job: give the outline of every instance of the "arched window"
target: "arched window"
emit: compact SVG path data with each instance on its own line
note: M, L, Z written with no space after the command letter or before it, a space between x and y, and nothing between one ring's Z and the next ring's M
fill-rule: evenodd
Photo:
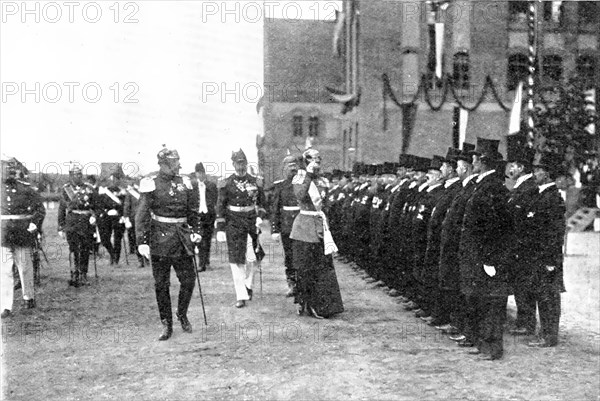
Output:
M470 81L469 72L469 56L467 52L459 52L454 55L453 62L453 78L454 84L456 89L468 89Z
M528 56L521 54L514 54L509 57L508 63L507 78L507 90L514 90L518 85L519 81L525 81L527 77L528 73Z
M303 135L303 117L299 115L294 115L296 116L293 116L292 124L292 128L293 136L296 137L302 137Z
M310 118L309 116L309 130L308 135L311 137L317 137L319 133L319 117L315 116L311 116Z
M595 77L596 67L595 58L591 55L582 55L577 58L576 71L578 76L584 80L592 83Z
M543 74L544 78L548 78L559 82L562 78L563 69L562 62L562 57L555 55L547 55L543 57L543 66L542 64Z

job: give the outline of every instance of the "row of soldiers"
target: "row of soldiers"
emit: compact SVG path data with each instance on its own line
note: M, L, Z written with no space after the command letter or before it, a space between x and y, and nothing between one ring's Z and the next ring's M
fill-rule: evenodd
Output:
M332 232L340 250L338 257L371 275L371 281L390 288L390 295L399 297L405 309L414 311L416 316L446 333L462 347L471 347L470 352L482 359L495 360L503 356L502 342L508 295L514 294L518 309L517 326L512 334L533 334L536 327L536 303L539 310L541 328L538 341L532 341L529 345L547 347L557 345L560 310L560 293L564 291L562 272L562 248L565 230L564 203L554 182L561 171L561 159L553 154L534 155L518 137L509 138L507 163L498 151L499 141L478 138L476 147L465 142L461 150L450 148L446 157L436 156L431 159L401 154L399 163L386 163L377 167L357 164L353 173L334 172L327 207ZM516 181L510 192L505 183L506 172Z

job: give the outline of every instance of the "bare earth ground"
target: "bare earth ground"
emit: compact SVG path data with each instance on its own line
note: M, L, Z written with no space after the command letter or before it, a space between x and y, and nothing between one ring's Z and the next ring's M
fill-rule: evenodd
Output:
M320 400L329 399L450 400L599 400L600 355L597 334L571 323L561 325L561 344L555 349L530 349L525 344L528 339L505 336L505 359L493 362L481 362L400 307L379 288L366 284L361 275L342 263L335 262L346 311L334 319L322 320L297 316L291 300L282 296L286 290L281 247L265 236L264 241L268 256L263 262L263 290L261 296L257 274L254 299L247 308L236 309L232 281L224 246L214 246L210 270L200 275L209 326L203 326L202 310L197 288L188 315L194 327L194 334L183 333L176 321L173 338L165 342L156 341L160 328L150 268L140 269L130 255L130 266L109 267L106 256L98 261L99 280L94 280L91 266L92 285L77 289L68 286L68 251L66 245L55 237L56 210L49 210L45 225L47 234L46 249L52 266L43 265L42 286L37 289L38 308L32 311L21 310L19 300L15 304L15 316L2 322L2 381L4 398L25 400L126 399L146 400L173 399L259 400L270 399ZM174 310L179 284L173 272L171 283Z

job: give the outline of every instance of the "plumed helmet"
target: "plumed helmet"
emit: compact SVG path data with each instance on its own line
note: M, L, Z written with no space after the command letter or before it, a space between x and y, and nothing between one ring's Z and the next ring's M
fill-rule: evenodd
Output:
M321 157L319 151L313 148L308 148L310 149L305 150L302 155L303 162L307 165L312 162L315 161L319 162L321 161Z
M159 164L161 162L167 161L170 159L179 159L179 155L177 151L178 150L171 149L167 149L165 145L163 143L163 148L159 151L157 155L158 160Z
M245 154L241 148L236 152L232 152L231 160L235 163L238 162L247 162L247 159Z

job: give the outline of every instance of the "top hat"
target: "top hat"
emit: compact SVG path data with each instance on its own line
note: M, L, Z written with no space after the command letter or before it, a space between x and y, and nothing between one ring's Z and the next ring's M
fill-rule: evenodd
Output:
M437 155L434 155L429 166L428 170L439 170L442 166L445 161L445 158L441 156Z
M410 156L412 155L404 154L400 154L399 157L399 161L400 167L409 167L411 157Z
M549 172L552 177L554 178L559 175L565 171L563 164L564 158L562 155L555 153L547 152L539 155L538 159L533 162L533 167L541 168Z
M485 159L492 161L500 161L503 159L502 155L498 150L499 145L500 141L499 140L482 138L478 137L477 140L477 146L475 151L480 154L480 158Z
M507 161L519 163L527 166L531 166L533 162L535 155L535 150L527 146L527 141L525 135L518 134L514 135L507 135Z
M414 165L413 163L414 170L418 171L427 172L430 168L430 167L432 160L428 158L424 157L414 156Z
M370 176L376 175L377 173L378 165L374 164L370 164L366 166L366 174Z
M195 172L201 173L205 173L205 169L203 164L204 163L200 162L195 165Z
M380 174L395 174L396 172L396 168L395 163L391 162L384 162L382 166L382 173Z

